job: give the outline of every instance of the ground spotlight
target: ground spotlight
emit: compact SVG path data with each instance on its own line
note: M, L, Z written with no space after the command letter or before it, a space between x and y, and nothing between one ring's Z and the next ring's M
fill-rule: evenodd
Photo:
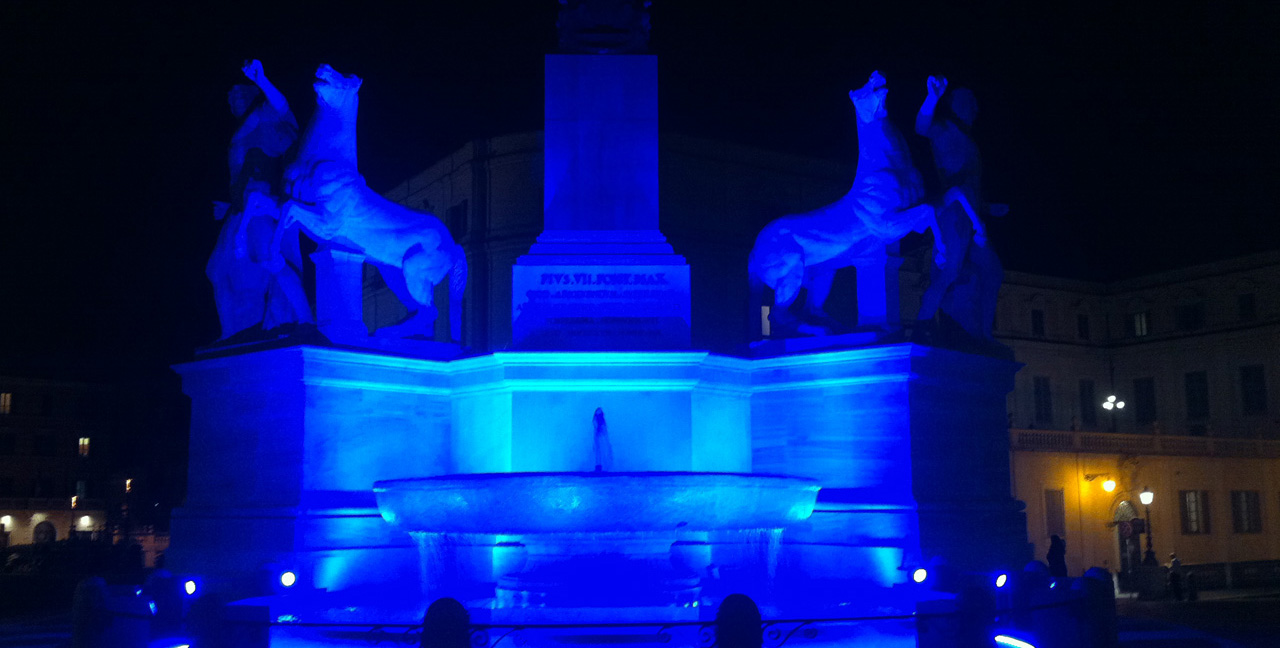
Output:
M913 571L912 576L912 580L916 583L923 583L927 579L928 575L928 571L924 568L918 568Z
M193 597L201 590L200 586L197 580L193 578L187 578L182 581L182 589L186 596Z
M297 574L291 570L283 570L278 577L278 581L281 586L285 588L292 588L297 582Z
M1005 634L997 634L994 638L995 645L998 646L1012 648L1036 648L1034 645L1028 642Z
M996 588L1004 588L1008 581L1008 573L1001 572L995 577L994 584Z

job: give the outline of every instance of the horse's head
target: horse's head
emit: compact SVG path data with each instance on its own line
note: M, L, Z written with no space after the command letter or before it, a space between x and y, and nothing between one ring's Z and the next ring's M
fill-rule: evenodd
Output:
M887 115L885 104L887 94L886 79L876 70L863 87L850 91L849 96L854 104L857 115L860 121L868 123L878 119L884 119Z
M352 108L355 106L362 80L354 75L344 76L329 65L323 64L316 70L314 86L318 103L340 111Z

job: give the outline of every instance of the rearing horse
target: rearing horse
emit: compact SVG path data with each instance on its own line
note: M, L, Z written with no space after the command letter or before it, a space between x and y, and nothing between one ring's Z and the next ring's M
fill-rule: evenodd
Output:
M887 118L885 78L874 71L866 85L849 93L857 114L858 166L851 190L838 201L808 213L784 216L767 224L759 234L748 260L753 308L761 303L764 285L774 290L774 302L769 322L785 332L829 332L830 319L823 310L836 270L850 266L857 268L860 277L878 263L883 268L886 245L910 233L933 229L937 240L936 206L925 202L922 178L912 163L905 139ZM803 287L807 290L805 322L799 321L788 312ZM944 200L964 200L953 191Z
M387 284L410 312L410 317L395 327L396 332L408 335L429 333L436 316L432 301L433 287L449 276L450 328L454 341L460 340L462 299L467 275L466 254L453 240L446 226L435 216L399 205L370 190L358 170L356 152L356 121L361 78L343 75L327 65L321 65L315 74L316 109L301 138L297 156L285 171L285 190L289 198L283 205L277 233L297 221L310 236L328 245L358 253L380 269Z

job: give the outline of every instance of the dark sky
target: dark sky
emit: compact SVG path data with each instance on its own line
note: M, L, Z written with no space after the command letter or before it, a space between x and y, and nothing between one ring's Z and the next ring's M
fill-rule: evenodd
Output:
M152 369L182 359L218 334L212 292L202 270L218 232L207 205L228 195L225 147L234 125L224 99L245 58L259 58L304 123L311 110L310 74L322 61L364 77L359 125L361 166L374 189L387 189L470 139L542 127L542 56L555 50L555 0L286 3L72 3L10 0L0 4L0 49L5 71L0 114L0 369L53 363ZM1013 213L993 226L993 239L1008 268L1089 278L1117 277L1280 247L1273 188L1280 177L1280 87L1276 73L1280 10L1276 3L1113 3L1117 8L1089 9L1082 3L1007 2L969 3L657 0L650 48L660 57L660 115L663 129L851 162L856 157L848 92L877 68L889 79L891 115L906 132L932 72L974 89L982 108L976 135L985 155L987 198L1011 204Z

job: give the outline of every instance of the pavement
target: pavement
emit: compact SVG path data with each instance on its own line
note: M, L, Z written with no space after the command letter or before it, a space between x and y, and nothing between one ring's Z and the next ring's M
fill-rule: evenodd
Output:
M65 648L71 645L71 623L69 614L56 615L19 620L0 620L0 646L7 648Z
M1121 648L1280 648L1280 589L1257 589L1253 590L1229 590L1202 592L1198 601L1193 602L1117 600L1119 640ZM66 648L70 646L71 627L69 614L0 622L0 646L7 648Z
M1280 589L1203 591L1196 602L1117 600L1119 640L1122 648L1280 648Z

